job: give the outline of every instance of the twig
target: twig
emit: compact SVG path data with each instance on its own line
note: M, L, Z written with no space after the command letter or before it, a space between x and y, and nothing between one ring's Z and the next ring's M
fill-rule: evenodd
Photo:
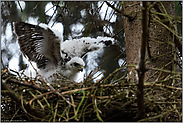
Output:
M178 36L177 32L176 32L170 28L168 27L170 26L168 26L159 20L157 19L151 20L154 22L158 22L159 23L172 33L174 36L175 34L175 36L180 43L181 38Z
M75 107L73 107L75 120L78 121L80 120L77 118L77 113L79 112L77 112ZM74 100L72 95L70 95L72 104L74 104Z
M145 82L148 81L150 78L152 78L154 75L158 73L158 71L154 72L149 78L146 79ZM173 60L168 63L159 69L163 69L174 61ZM156 79L154 83L156 83L156 81L158 81L158 79L157 80ZM148 68L147 70L149 70ZM160 73L162 73L162 71ZM159 75L160 76L160 74ZM159 78L159 77L158 78Z
M63 95L68 93L72 93L80 91L88 90L94 88L96 88L92 86L90 87L89 87L78 89L71 90L63 92L60 93Z
M33 68L39 76L40 76L44 83L46 83L46 85L50 87L54 92L56 90L47 82L45 80L38 72L34 67L30 61L29 59L29 61L30 63ZM67 100L63 95L56 91L55 93L61 97L69 104L75 107L75 105L74 105Z
M18 108L18 109L13 116L10 121L11 123L13 119L18 112L20 108Z
M57 103L55 107L55 111L53 121L54 123L56 120L55 121L56 117L56 116L58 108L58 100Z
M19 2L20 1L17 1L19 6L21 10L21 12L23 12L22 8Z
M155 86L162 87L170 89L178 90L182 90L182 88L178 87L169 86L161 84L153 84L145 83L144 86Z
M147 121L151 121L156 118L158 118L167 114L168 113L169 113L175 110L176 109L170 109L172 110L168 110L168 111L163 113L159 115L153 116L155 117L150 117L143 119L142 119L137 122ZM183 108L181 107L177 108L179 109Z
M136 16L134 17L130 16L130 15L123 12L116 8L108 2L106 0L105 2L106 4L117 12L128 18L131 22Z
M43 112L39 112L41 111L36 110L31 106L29 104L26 100L22 99L20 95L19 95L8 87L5 83L3 79L1 83L2 85L2 89L4 90L8 90L9 91L9 95L13 101L14 100L17 104L17 105L21 105L19 106L23 105L27 112L29 112L31 114L36 116L37 117L41 117L42 118L46 116L47 115Z
M54 12L50 18L49 17L48 23L49 23L51 19L52 19L56 12L57 11L59 2L58 2L56 6L56 10L55 8ZM52 26L53 26L53 25L52 24Z
M38 104L40 105L43 110L44 108L44 107L40 101L41 100L37 100ZM35 99L36 96L30 91L29 92Z
M29 102L30 106L33 101L46 95L49 94L56 92L57 91L49 91L51 92L47 92L37 96L30 100Z
M136 65L125 65L127 66L123 66L117 69L110 74L108 74L110 75L105 78L103 83L104 83L111 77L119 71L127 67L136 67Z
M106 18L108 10L108 5L107 7L103 21L104 20L106 20ZM101 3L104 4L104 3L105 2Z
M100 112L102 112L98 109L97 105L97 101L95 97L94 99L94 105L93 106L96 113L97 117L100 121L104 122L99 113Z
M118 34L124 30L124 28L121 29L121 30L112 36L112 38L113 38L118 35Z
M40 3L39 1L34 8L31 10L35 10Z
M46 100L47 94L45 98L44 96L43 98L45 101L49 109L51 107L50 104L49 105L47 98ZM39 92L37 93L42 94L40 91L36 90L36 92Z
M11 79L11 78L7 80L7 82L16 84L28 87L38 90L42 92L48 92L48 90L46 89L35 86L35 85L22 82L15 79Z
M157 68L155 68L151 67L153 68L148 68L148 70L153 70L160 71L168 73L176 74L180 74L181 76L182 72L177 72L163 69Z
M78 106L76 111L76 115L75 115L72 117L68 119L70 120L74 118L78 121L80 120L77 118L77 117L79 110L83 103L85 98L85 91L81 91L83 92L83 94L82 98Z

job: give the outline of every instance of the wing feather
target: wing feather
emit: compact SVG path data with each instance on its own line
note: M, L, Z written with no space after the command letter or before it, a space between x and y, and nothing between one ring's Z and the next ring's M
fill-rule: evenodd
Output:
M51 31L48 27L47 29L39 26L26 23L22 22L17 22L15 23L14 24L14 29L17 36L20 49L24 55L25 56L26 56L32 61L36 62L39 69L40 68L45 68L48 62L51 63L55 64L53 65L58 65L58 62L62 60L61 58L60 51L60 45L61 41L59 37L55 35L53 31Z

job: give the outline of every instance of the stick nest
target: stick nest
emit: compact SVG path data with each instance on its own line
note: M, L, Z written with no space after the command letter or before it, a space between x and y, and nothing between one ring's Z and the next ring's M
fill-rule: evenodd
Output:
M2 85L1 96L1 121L7 122L14 121L12 122L22 121L26 122L35 121L42 121L46 122L51 121L91 121L108 121L106 122L115 121L175 121L182 121L182 91L181 84L182 86L181 74L175 73L164 80L163 81L169 81L173 83L168 86L164 85L162 81L158 82L154 83L155 82L144 83L144 91L145 119L138 119L137 104L137 99L136 94L138 93L137 86L137 82L132 82L128 80L127 75L117 78L117 74L123 68L119 68L112 73L108 76L96 81L92 78L99 70L93 71L87 76L85 78L83 82L77 83L63 78L59 80L57 84L47 84L39 75L34 78L28 77L23 72L19 72L13 71L16 75L12 73L12 70L6 69L2 70L1 73L2 80L1 81Z

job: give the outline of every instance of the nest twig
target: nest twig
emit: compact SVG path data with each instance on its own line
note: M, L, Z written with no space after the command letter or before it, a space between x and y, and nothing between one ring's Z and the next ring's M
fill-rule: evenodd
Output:
M2 115L1 113L2 121L55 121L53 122L60 121L137 121L136 117L137 113L137 99L136 95L137 89L137 84L133 82L127 81L125 74L122 78L117 78L115 76L120 69L118 69L107 77L103 77L95 82L94 82L92 78L96 73L99 69L90 73L89 75L85 77L84 81L80 83L70 82L70 84L62 84L58 86L58 84L45 84L38 76L35 78L30 78L22 75L24 74L19 72L19 76L12 76L8 69L4 69L1 73L2 80L1 103ZM144 83L144 99L145 111L146 117L140 121L181 121L182 108L181 93L182 87L181 89L180 83L176 85L172 86L166 86L157 81L156 83ZM176 75L173 79L181 80L181 76ZM171 79L167 79L163 81L168 81ZM62 81L63 79L59 80Z

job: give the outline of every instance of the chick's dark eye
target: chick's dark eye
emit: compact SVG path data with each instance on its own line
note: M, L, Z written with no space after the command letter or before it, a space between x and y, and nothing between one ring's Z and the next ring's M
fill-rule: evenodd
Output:
M77 63L73 63L74 66L79 66L79 64Z

